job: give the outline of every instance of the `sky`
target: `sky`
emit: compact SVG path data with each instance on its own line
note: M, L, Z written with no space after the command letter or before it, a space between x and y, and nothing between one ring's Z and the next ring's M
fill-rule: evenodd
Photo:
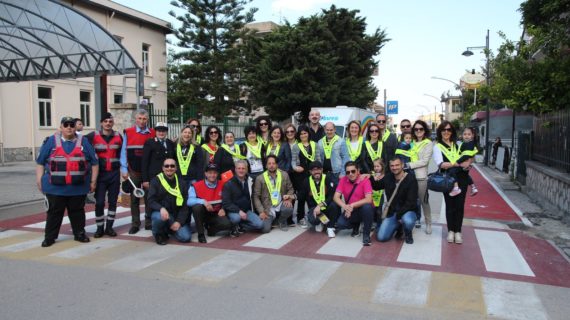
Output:
M366 19L368 34L372 34L377 28L385 31L390 39L375 58L379 63L379 75L373 77L375 86L379 89L378 103L383 104L385 89L387 93L387 100L397 100L399 107L399 114L394 118L399 119L406 118L415 119L424 114L433 113L434 109L441 110L440 100L430 96L440 97L442 93L449 91L458 94L451 82L433 79L431 77L445 78L457 83L462 75L472 69L480 70L485 61L483 50L472 50L474 55L466 58L460 54L468 47L484 46L487 28L490 32L490 48L494 53L503 42L498 33L503 32L507 39L517 41L522 35L521 15L518 9L522 0L483 0L475 1L453 0L292 0L253 0L250 5L259 9L255 16L255 21L272 21L276 23L287 21L294 24L302 17L320 13L322 9L328 9L333 3L336 7L361 11L357 14ZM170 4L170 0L113 0L116 2L175 24L175 20L167 13L174 8Z

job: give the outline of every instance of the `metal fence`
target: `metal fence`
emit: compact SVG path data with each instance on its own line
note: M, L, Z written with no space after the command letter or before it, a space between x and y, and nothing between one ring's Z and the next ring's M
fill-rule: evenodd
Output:
M570 150L569 146L570 134L569 128L570 122L570 109L566 109L546 114L540 115L535 118L533 129L534 133L531 143L532 153L532 159L552 167L560 169L566 172L570 172Z

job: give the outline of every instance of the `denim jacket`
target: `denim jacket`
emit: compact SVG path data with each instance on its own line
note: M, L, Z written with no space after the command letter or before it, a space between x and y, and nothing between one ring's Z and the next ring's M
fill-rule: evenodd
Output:
M345 139L339 138L334 144L332 148L331 157L331 164L333 173L338 174L340 176L344 176L344 167L345 163L349 161L349 157L345 142ZM323 139L326 139L326 136L319 140L318 143L317 148L320 158L324 163L325 157L323 143Z

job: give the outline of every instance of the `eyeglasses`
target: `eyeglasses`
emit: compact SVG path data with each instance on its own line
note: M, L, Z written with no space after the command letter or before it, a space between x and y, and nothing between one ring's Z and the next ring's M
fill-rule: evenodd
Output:
M295 131L293 130L287 130L286 133L288 134L293 133L294 135Z
M186 125L185 128L189 128L194 129L198 127L195 125L193 125L189 124L191 125Z
M174 164L164 164L163 167L166 168L176 168L176 165Z
M404 128L409 128L412 126L410 125L402 125L399 127Z
M351 169L353 170L346 170L346 175L354 174L358 171L355 169Z
M424 131L424 128L422 127L417 127L419 128L414 128L414 131L419 132Z
M442 132L452 132L453 131L452 128L446 128L442 129Z
M210 131L209 135L219 134L219 132L217 131Z
M66 128L70 127L71 128L75 128L75 123L73 122L65 122L67 123L63 123L63 127Z
M266 122L261 122L260 121L259 126L268 126L268 123Z
M386 123L386 120L377 120L378 123Z
M380 131L378 130L369 130L370 133L377 133Z

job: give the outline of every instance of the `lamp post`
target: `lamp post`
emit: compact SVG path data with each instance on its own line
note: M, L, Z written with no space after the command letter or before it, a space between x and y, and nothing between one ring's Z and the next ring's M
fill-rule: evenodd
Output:
M444 110L444 105L441 99L435 96L428 94L425 93L422 95L430 97L438 101L439 103L440 101L441 107L441 116L442 116L441 120L443 120Z
M462 55L468 57L473 55L472 49L484 49L486 58L486 73L485 78L487 87L491 86L490 85L490 64L489 53L490 55L489 48L489 30L488 28L486 38L486 42L485 46L469 47L462 53ZM484 165L487 166L489 162L489 147L490 125L490 115L488 94L487 92L486 107L486 123L485 142L485 146Z
M461 99L461 108L464 112L465 108L465 106L463 92L461 89L461 85L451 80L445 78L433 76L432 75L431 79L441 80L449 82L455 85L455 89L458 90L459 90Z

